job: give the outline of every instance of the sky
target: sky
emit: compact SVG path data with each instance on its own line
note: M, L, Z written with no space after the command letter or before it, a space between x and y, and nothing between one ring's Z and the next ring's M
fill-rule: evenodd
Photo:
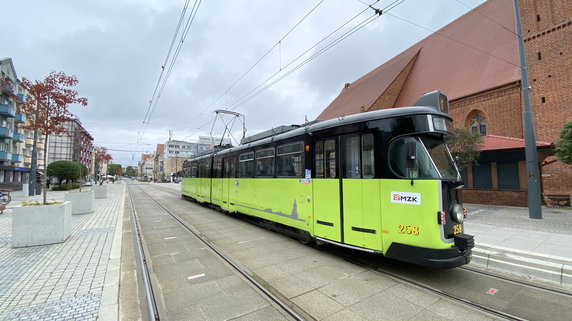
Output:
M94 139L94 145L108 148L114 162L126 166L137 165L142 153L154 153L157 144L164 144L169 138L196 142L199 136L222 136L226 124L232 124L232 143L242 138L242 123L231 115L215 114L215 110L229 110L243 115L247 136L281 125L299 124L315 119L339 93L345 84L354 81L427 36L431 32L390 16L395 15L432 30L437 30L479 5L484 0L311 0L236 0L232 1L208 0L199 1L171 0L109 0L87 1L57 0L46 1L34 0L0 0L0 10L4 27L0 58L12 58L18 77L33 80L41 80L52 71L62 71L79 79L77 89L80 96L88 98L88 107L70 105L70 111L77 116ZM362 27L333 45L343 34L358 26ZM389 13L376 16L373 8L384 9ZM186 34L182 33L191 17L194 16ZM181 17L182 21L179 32L175 34Z

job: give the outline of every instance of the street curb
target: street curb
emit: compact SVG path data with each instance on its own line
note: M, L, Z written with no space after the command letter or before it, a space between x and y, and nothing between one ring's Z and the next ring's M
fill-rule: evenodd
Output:
M572 287L572 261L567 258L528 253L523 251L485 244L478 244L472 251L472 259L470 264L481 268L508 273L549 282L564 286Z

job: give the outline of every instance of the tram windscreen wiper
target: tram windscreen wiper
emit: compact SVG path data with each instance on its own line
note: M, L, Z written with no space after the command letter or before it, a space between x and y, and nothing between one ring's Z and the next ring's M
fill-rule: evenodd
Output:
M453 179L455 180L459 178L459 174L453 160L451 155L445 143L442 139L439 139L431 137L420 137L429 154L443 179Z

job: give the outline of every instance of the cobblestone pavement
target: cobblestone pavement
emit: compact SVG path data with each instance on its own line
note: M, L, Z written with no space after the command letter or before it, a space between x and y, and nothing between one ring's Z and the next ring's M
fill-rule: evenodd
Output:
M73 215L71 236L64 243L23 248L11 248L11 229L12 215L10 209L0 216L0 320L96 320L102 296L114 235L122 207L124 192L124 184L117 184L108 186L107 199L96 199L96 208L92 214Z

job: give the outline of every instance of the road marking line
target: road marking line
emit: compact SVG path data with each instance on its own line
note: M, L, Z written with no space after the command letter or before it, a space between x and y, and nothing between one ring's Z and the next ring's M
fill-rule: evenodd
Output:
M190 280L206 276L204 273L200 273L202 274L199 274L187 277L188 280Z
M175 239L177 238L174 236L170 237L163 238L166 240Z

